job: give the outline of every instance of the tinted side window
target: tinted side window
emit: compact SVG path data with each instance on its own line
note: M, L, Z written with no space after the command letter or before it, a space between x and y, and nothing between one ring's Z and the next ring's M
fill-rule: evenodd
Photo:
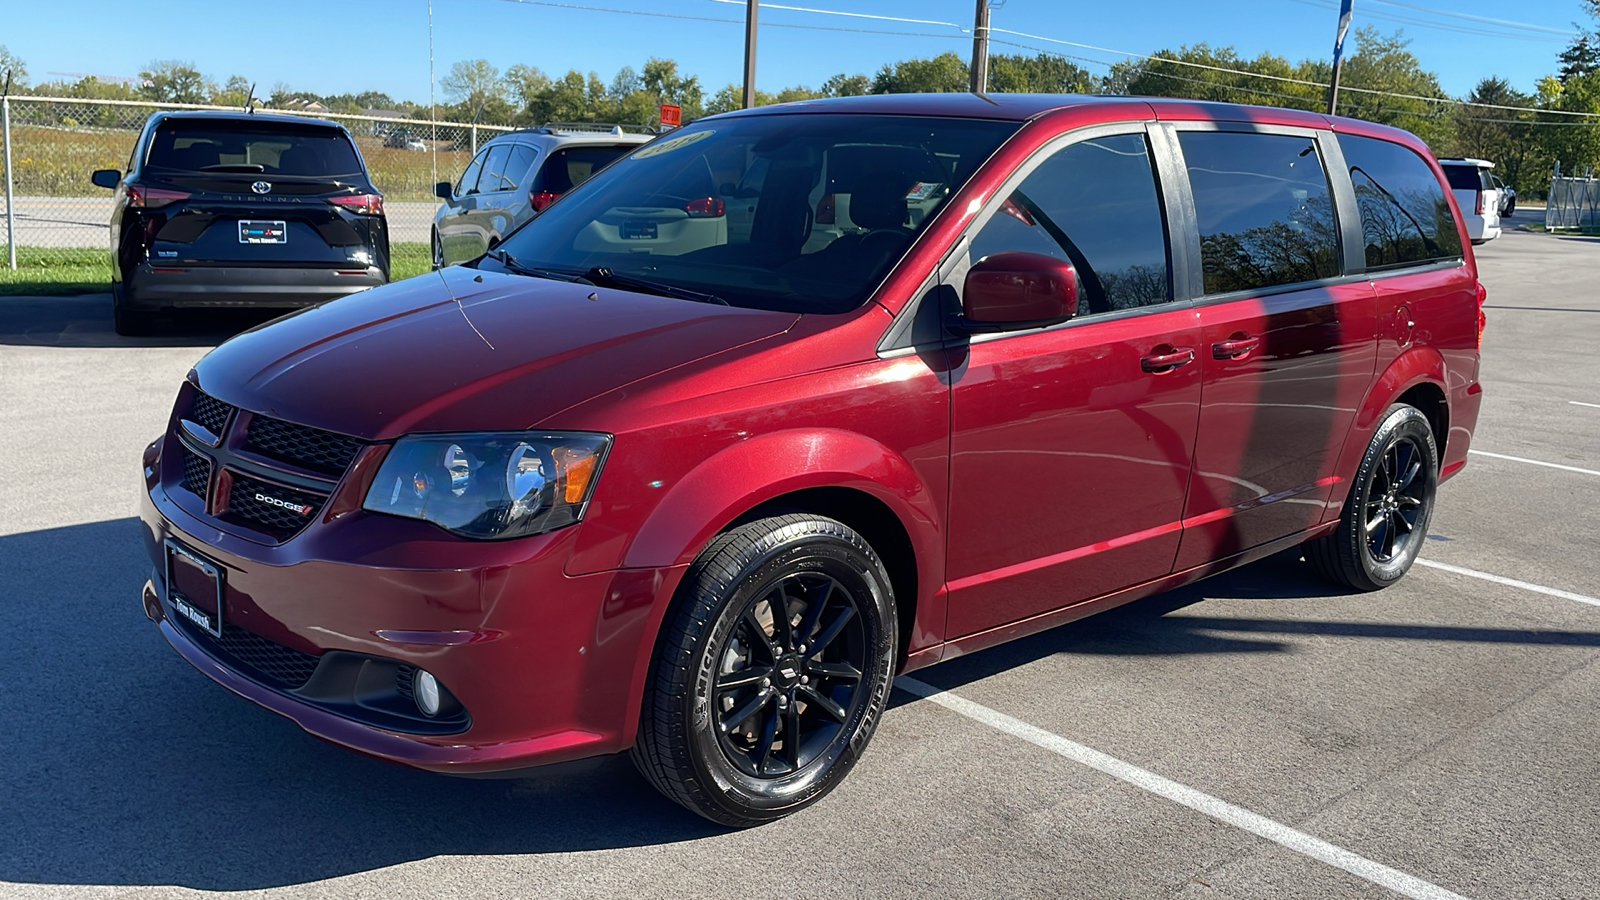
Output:
M509 189L509 183L506 173L506 168L510 152L510 145L502 144L491 147L483 165L477 188L478 193L496 192Z
M537 153L535 149L527 145L517 144L512 149L505 170L505 176L507 183L504 189L509 190L517 188L523 183L531 168Z
M1337 229L1328 181L1312 138L1237 132L1182 132L1178 135L1190 177L1200 234L1205 293L1211 294L1267 288L1337 276L1341 271Z
M1171 299L1166 230L1154 172L1143 133L1088 139L1058 151L1036 168L1008 198L972 242L970 256L973 262L1002 251L1023 251L1049 255L1072 263L1079 277L1079 315L1161 304Z
M1462 252L1456 223L1439 181L1425 161L1408 148L1382 140L1343 135L1339 139L1350 172L1361 217L1366 264L1371 269L1462 257Z
M488 152L487 148L478 153L476 157L471 161L461 177L456 184L453 192L455 196L460 197L475 192L481 169Z

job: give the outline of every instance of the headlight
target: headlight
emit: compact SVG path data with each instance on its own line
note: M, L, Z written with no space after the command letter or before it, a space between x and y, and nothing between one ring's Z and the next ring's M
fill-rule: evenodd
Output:
M576 432L433 435L406 437L396 442L387 455L362 505L365 510L426 520L461 536L489 539L521 537L540 533L580 521L610 442L609 435Z

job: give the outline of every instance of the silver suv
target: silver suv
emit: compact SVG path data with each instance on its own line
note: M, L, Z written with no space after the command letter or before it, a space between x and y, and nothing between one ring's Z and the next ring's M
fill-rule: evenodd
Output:
M499 135L480 148L456 183L438 182L434 193L444 201L436 213L431 238L433 267L437 268L475 259L498 244L504 236L609 163L656 136L651 132L630 133L621 125L550 123L540 128Z

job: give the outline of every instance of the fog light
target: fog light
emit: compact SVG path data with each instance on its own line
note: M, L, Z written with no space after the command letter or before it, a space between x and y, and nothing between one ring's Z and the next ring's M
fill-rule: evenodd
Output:
M430 717L436 716L440 708L440 689L435 676L424 670L418 669L413 678L413 696L420 711Z

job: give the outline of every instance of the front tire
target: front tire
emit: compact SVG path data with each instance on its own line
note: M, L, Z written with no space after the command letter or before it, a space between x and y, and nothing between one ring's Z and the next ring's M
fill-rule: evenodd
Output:
M1413 406L1397 404L1391 406L1376 430L1355 477L1336 531L1306 544L1306 558L1320 574L1338 584L1361 591L1375 591L1391 585L1405 575L1417 557L1427 533L1438 484L1439 462L1436 440L1426 416Z
M431 234L431 245L432 267L435 271L444 267L444 257L442 245L438 232L435 229Z
M663 628L647 686L633 758L640 771L662 793L695 813L723 825L748 827L779 819L817 802L842 780L866 747L887 704L897 645L894 597L884 564L861 536L837 520L797 513L758 520L724 533L706 548L688 572Z

